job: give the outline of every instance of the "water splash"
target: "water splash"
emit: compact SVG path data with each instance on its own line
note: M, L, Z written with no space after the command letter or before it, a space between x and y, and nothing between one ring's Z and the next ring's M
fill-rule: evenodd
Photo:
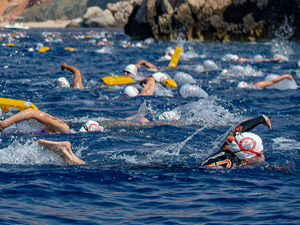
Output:
M180 48L184 49L184 44L185 46L186 40L185 36L181 31L178 35L176 42L176 45Z
M289 41L289 40L294 34L294 30L292 26L289 24L292 24L292 18L290 19L291 21L290 23L287 17L284 21L283 23L274 33L275 37L271 42L271 50L274 54L275 53L288 57L293 54L294 54L291 44Z

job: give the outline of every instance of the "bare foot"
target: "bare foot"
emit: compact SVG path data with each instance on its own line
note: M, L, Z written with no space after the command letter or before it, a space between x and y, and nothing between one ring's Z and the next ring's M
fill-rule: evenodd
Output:
M67 141L61 142L56 142L44 140L40 139L39 141L38 139L38 144L44 147L58 155L70 165L81 165L85 164L85 162L74 155L74 154L71 149L71 143Z

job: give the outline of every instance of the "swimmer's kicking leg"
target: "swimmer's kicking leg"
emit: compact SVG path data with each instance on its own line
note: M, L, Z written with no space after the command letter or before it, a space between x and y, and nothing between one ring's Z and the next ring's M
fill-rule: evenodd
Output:
M85 164L85 162L77 157L72 151L71 148L71 143L67 141L60 142L56 142L44 140L40 139L39 141L38 139L38 144L44 147L53 152L59 156L70 165L81 165Z
M29 108L14 115L10 117L3 121L0 121L0 131L1 131L7 127L19 122L31 119L35 119L36 120L42 124L48 127L48 129L44 131L46 132L57 133L69 133L70 129L68 125L63 121L51 115L36 109L30 108Z

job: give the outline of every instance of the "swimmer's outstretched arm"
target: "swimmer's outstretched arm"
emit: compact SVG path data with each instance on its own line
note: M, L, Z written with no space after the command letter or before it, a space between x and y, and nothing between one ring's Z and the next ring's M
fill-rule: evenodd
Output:
M68 125L63 121L44 112L35 109L29 108L14 115L10 117L3 121L0 121L0 131L1 131L7 127L11 126L12 124L31 119L35 119L42 124L48 127L50 131L50 132L59 133L69 133L70 129Z
M108 44L112 45L110 44L114 44L112 42L103 40L99 42L98 41L97 45L100 45L104 43Z
M263 81L255 83L254 86L257 86L261 88L265 88L265 87L273 85L284 79L286 79L286 78L290 80L294 80L293 79L292 75L288 74L284 74L284 75L278 77L271 80Z
M77 157L72 151L71 148L71 143L67 141L60 142L56 142L44 140L40 139L39 141L38 139L38 144L44 147L53 152L59 156L70 165L81 165L85 164L85 162Z
M84 89L84 87L82 83L82 79L80 71L76 68L72 66L65 64L67 63L62 63L64 64L61 64L61 70L67 69L68 70L74 74L74 78L73 82L72 87L82 89Z
M140 68L141 65L143 65L148 68L153 69L158 71L157 67L153 64L145 60L142 60L140 61L136 64L134 65L138 68Z

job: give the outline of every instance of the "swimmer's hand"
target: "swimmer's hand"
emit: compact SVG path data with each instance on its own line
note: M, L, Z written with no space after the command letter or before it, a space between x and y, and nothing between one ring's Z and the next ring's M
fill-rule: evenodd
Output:
M61 69L62 71L66 68L67 64L66 63L62 63L64 64L61 64Z
M265 122L262 124L268 127L270 130L272 128L271 125L272 127L270 119L265 115L261 115L265 118Z
M285 78L290 79L288 80L293 80L293 76L289 74L284 74Z

